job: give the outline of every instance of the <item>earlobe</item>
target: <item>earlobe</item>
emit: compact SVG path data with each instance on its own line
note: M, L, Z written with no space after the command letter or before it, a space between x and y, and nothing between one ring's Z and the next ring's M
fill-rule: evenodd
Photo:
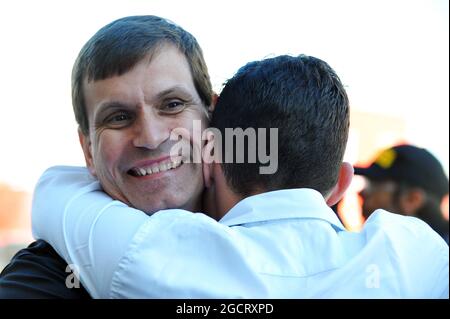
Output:
M216 106L218 99L218 95L215 93L213 93L212 98L212 102L210 106L208 107L208 111L212 113L214 110Z
M204 183L205 187L209 188L212 184L213 174L212 170L213 168L212 166L214 162L214 136L212 132L210 131L206 131L206 142L202 150L202 161L203 171Z
M86 165L91 174L96 177L96 175L94 163L91 148L91 144L90 137L82 133L81 129L78 129L78 131L79 141L83 151L85 159Z
M343 162L340 169L339 174L338 180L336 184L328 198L326 202L328 206L332 206L339 202L342 198L350 185L354 174L353 166L349 163Z

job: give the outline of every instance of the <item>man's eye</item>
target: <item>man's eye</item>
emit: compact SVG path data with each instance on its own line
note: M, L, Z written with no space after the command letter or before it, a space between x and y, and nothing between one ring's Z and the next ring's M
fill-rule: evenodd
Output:
M129 118L127 115L122 114L114 116L111 120L112 121L118 122L126 120Z
M131 119L131 116L129 114L125 113L119 113L112 115L106 119L106 123L114 125L118 125L123 124L127 122Z
M180 101L169 101L167 104L166 102L163 108L164 111L172 112L176 112L180 111L184 108L186 104L184 102Z

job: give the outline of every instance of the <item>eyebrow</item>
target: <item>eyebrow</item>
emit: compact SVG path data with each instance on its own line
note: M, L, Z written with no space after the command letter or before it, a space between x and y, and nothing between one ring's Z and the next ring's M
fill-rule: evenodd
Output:
M172 94L173 93L180 93L187 96L188 97L193 100L195 100L194 96L187 90L183 87L179 85L177 85L165 90L164 90L160 92L156 95L155 99L161 99L168 95Z

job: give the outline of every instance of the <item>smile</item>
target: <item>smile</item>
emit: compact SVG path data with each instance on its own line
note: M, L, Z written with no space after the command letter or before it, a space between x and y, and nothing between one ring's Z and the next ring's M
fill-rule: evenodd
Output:
M183 164L181 158L178 158L174 159L169 159L156 163L154 163L151 165L143 167L135 167L129 170L128 173L133 176L145 176L154 174L166 171L177 168Z

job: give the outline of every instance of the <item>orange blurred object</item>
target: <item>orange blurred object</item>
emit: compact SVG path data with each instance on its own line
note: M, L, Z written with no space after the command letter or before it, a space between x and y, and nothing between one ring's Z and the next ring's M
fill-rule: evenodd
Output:
M32 240L31 229L31 220L30 216L31 208L31 194L27 193L27 192L15 190L9 186L4 184L0 184L0 247L6 246L11 244L24 243L30 242Z

